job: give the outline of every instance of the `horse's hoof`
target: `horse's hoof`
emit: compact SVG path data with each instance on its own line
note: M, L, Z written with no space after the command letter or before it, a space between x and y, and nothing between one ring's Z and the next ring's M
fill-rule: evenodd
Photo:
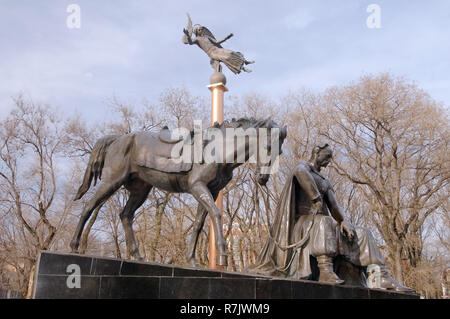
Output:
M228 266L227 257L227 255L217 255L216 258L216 265L221 266Z
M201 266L195 258L192 258L187 261L187 262L189 265L190 266L194 268L201 268Z
M133 260L139 261L143 261L143 257L141 257L140 253L136 252L134 253L132 253L128 256L130 256L129 258Z
M79 249L75 246L77 245L71 245L70 247L71 249L71 253L75 254L79 254Z

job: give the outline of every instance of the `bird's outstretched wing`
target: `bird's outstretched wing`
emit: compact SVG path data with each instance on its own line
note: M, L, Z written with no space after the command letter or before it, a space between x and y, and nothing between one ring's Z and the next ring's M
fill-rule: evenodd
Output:
M192 21L190 16L188 12L186 15L187 15L187 25L186 30L188 31L189 37L192 37L193 30Z
M213 34L208 28L204 27L202 29L202 36L207 36L215 40L216 40L215 36Z

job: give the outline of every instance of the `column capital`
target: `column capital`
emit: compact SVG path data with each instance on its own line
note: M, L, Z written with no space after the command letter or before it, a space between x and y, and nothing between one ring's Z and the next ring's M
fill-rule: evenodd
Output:
M224 83L220 82L219 83L215 83L208 85L207 84L207 88L211 90L211 91L217 88L223 90L221 91L227 92L228 90Z

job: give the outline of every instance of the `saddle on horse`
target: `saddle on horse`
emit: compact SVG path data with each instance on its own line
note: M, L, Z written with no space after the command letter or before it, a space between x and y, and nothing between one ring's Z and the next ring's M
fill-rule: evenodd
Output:
M143 132L135 135L136 150L137 148L141 151L137 154L136 161L137 165L153 169L164 172L171 173L186 172L191 170L193 162L192 139L188 136L179 134L175 134L166 127L165 127L159 132ZM188 155L184 153L188 149L189 151Z

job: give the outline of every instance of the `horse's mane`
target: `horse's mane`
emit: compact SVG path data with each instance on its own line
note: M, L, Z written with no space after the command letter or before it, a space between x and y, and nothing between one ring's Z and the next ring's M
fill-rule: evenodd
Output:
M249 117L243 117L238 119L232 118L232 121L226 120L221 123L220 124L216 122L212 127L221 129L228 128L251 128L249 127L256 128L266 127L269 128L278 127L274 121L269 118L267 119L261 119L259 120L252 117L248 118Z
M223 131L228 128L236 128L234 129L240 128L244 129L251 128L266 128L270 129L275 128L280 128L273 120L269 118L265 119L256 119L253 117L243 117L238 119L234 118L230 120L225 120L221 123L216 122L211 126L203 130L207 132L212 129L219 129ZM189 131L192 139L195 134L194 128ZM164 126L163 129L170 129L166 126Z

